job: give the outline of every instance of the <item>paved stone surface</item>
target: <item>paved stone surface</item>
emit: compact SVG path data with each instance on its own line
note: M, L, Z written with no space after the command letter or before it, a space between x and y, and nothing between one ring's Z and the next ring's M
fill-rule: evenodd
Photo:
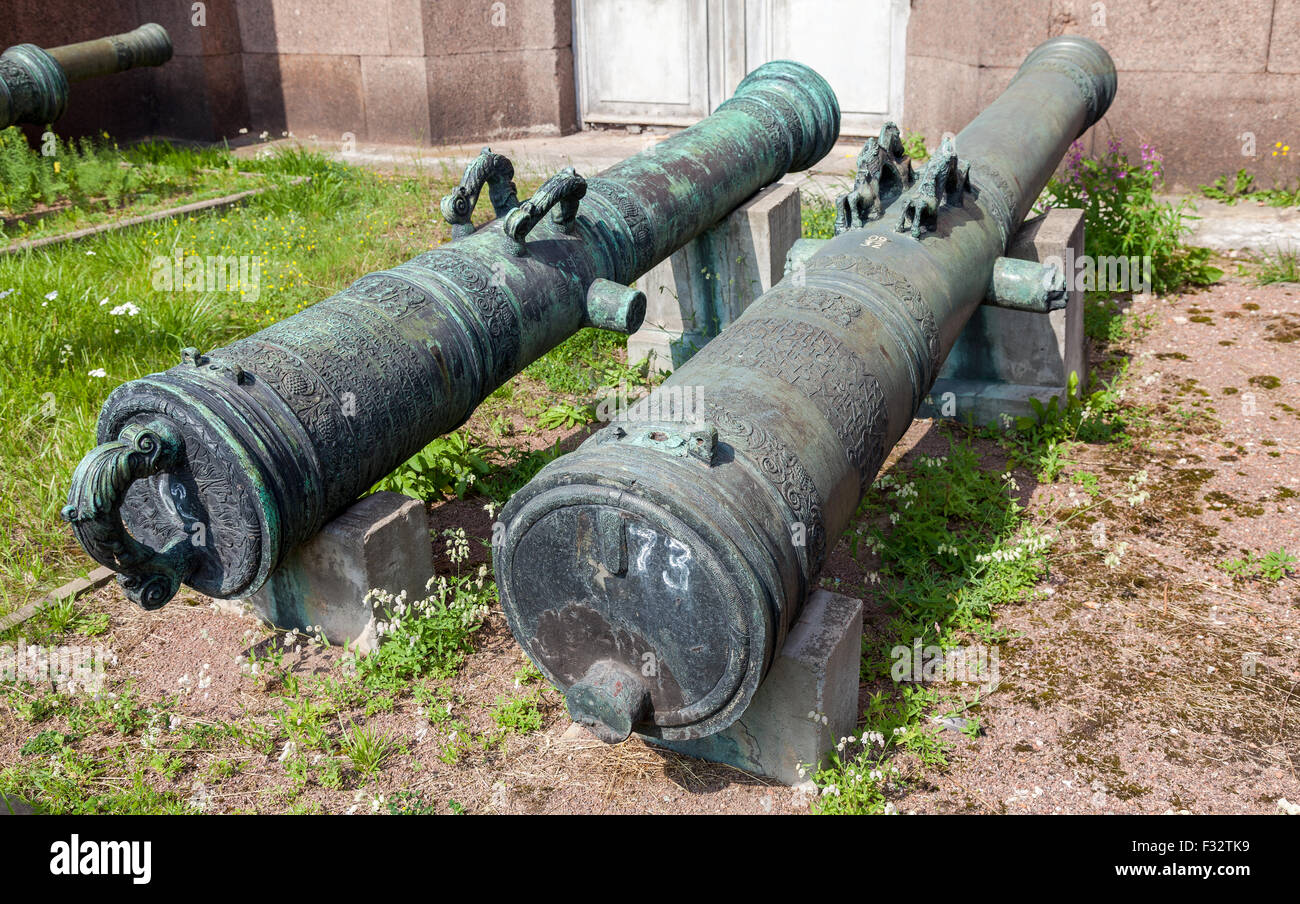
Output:
M1238 250L1256 253L1273 253L1279 250L1300 250L1300 209L1271 207L1249 202L1240 202L1230 205L1203 198L1195 200L1197 217L1188 243L1221 251Z

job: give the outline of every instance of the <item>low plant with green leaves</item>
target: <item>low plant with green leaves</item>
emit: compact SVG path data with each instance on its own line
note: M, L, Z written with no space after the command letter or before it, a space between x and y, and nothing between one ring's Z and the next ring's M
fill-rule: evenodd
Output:
M488 461L491 451L475 442L462 430L435 439L375 485L372 491L393 491L424 500L438 500L451 495L461 499L471 490L478 479L491 472L492 468Z
M1231 559L1221 563L1219 567L1226 573L1239 580L1259 580L1276 583L1300 571L1297 565L1300 559L1287 552L1285 548L1281 548L1261 555L1249 550L1243 557Z
M538 425L544 429L570 429L590 423L596 419L591 406L581 406L566 402L559 402L545 410L538 419Z
M340 736L340 748L360 774L368 776L378 771L387 760L398 750L399 744L394 734L370 725L360 726L353 724Z
M460 568L469 557L468 541L463 529L447 530L445 537L447 554L457 571L453 576L434 576L426 586L431 595L417 601L407 602L404 591L397 596L382 590L372 590L366 600L386 615L388 620L379 622L377 629L381 644L378 650L359 660L358 671L371 691L403 691L412 681L426 677L444 678L454 674L472 650L472 636L479 628L490 607L496 600L496 586L489 578L486 564L470 573L461 573Z
M826 239L833 238L837 211L832 199L828 197L820 197L810 193L803 199L801 223L801 238Z
M542 688L535 688L522 696L512 699L498 695L492 714L493 720L503 733L511 733L526 734L538 731L543 727L544 717L539 707L543 692Z
M1239 275L1252 278L1257 285L1268 285L1278 283L1300 283L1300 250L1293 248L1278 248L1266 253L1252 256L1247 264L1238 265Z
M1300 206L1300 181L1293 189L1282 186L1266 189L1258 186L1253 175L1243 168L1231 176L1225 175L1220 176L1210 185L1199 186L1201 194L1207 198L1231 205L1241 201L1255 202L1274 207L1289 207Z
M923 163L928 160L931 155L926 145L924 134L917 132L909 132L903 139L903 145L905 154L917 163Z
M1005 440L1014 451L1019 461L1033 468L1041 480L1054 481L1065 463L1064 453L1073 442L1094 443L1122 441L1126 438L1126 415L1121 405L1123 394L1120 385L1128 372L1126 363L1101 387L1083 397L1079 392L1078 373L1071 373L1064 398L1054 396L1045 404L1035 398L1030 400L1032 415L1015 418L1013 424L1014 430Z
M1174 291L1188 285L1208 285L1218 280L1223 273L1209 263L1210 250L1186 245L1195 208L1187 198L1175 203L1156 196L1163 188L1163 159L1151 144L1142 144L1138 161L1131 161L1118 139L1111 137L1106 151L1095 157L1085 155L1080 141L1072 145L1065 159L1063 173L1050 179L1041 200L1044 209L1058 207L1083 209L1085 221L1085 253L1092 258L1151 258L1151 286L1157 294Z

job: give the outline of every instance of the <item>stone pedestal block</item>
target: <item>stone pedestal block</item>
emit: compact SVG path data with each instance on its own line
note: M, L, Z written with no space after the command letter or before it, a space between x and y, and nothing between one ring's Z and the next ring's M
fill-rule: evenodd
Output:
M645 742L704 760L727 764L792 785L805 780L797 771L801 765L814 769L841 739L854 731L859 713L858 697L862 626L862 601L820 589L811 595L771 669L742 717L725 731L700 739L672 742L643 736Z
M647 295L647 312L643 326L627 340L630 364L654 356L650 366L665 370L676 369L736 318L757 298L781 279L786 255L801 233L799 188L778 182L761 190L719 223L704 232L635 283Z
M1083 322L1084 293L1074 287L1073 273L1066 272L1069 298L1066 308L1046 314L1010 310L983 304L971 317L949 355L921 411L921 416L972 419L976 424L1005 425L1013 418L1032 415L1031 397L1045 404L1054 396L1064 399L1071 373L1078 373L1080 390L1086 389L1088 373L1087 341ZM1011 242L1008 257L1044 262L1054 259L1062 265L1079 258L1083 255L1083 211L1055 208L1044 215L1026 221Z
M290 553L266 584L246 601L258 618L279 628L305 630L318 625L331 644L351 644L361 652L368 652L376 647L375 621L388 616L364 600L371 589L383 589L396 595L405 590L409 602L425 597L427 580L433 575L433 560L427 515L421 502L396 493L382 492L365 497L325 526L320 533Z

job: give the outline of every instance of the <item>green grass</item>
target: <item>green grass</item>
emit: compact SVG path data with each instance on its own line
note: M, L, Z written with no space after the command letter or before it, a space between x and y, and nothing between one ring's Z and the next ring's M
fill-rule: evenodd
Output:
M925 682L901 680L893 673L903 649L926 648L947 652L972 644L993 645L1003 639L994 622L997 607L1028 599L1045 569L1050 536L1028 520L1015 497L1016 483L1010 473L1000 474L985 463L965 428L947 424L948 453L901 462L876 481L860 505L856 519L845 539L853 558L878 557L879 569L868 574L869 591L884 602L892 617L883 633L867 632L863 639L861 677L871 693L856 733L840 742L828 765L809 776L821 790L813 809L821 813L889 813L889 798L917 779L898 768L896 757L906 755L917 770L945 767L948 744L934 718L959 713L976 731L978 701Z
M371 726L361 726L353 725L343 734L340 747L361 775L370 775L379 770L382 766L397 750L398 744L393 734Z
M364 273L392 266L451 237L448 229L430 209L430 201L449 189L449 176L392 177L335 164L316 153L294 151L238 163L241 169L262 173L278 187L241 207L136 227L0 258L0 418L6 426L0 441L0 516L8 527L0 536L0 614L93 567L57 517L78 459L95 445L95 419L105 398L117 384L176 365L185 346L208 349L250 334L340 290ZM197 292L154 289L154 261L179 254L259 257L262 273L258 292ZM181 169L234 162L225 151L189 151L152 146L136 151ZM287 184L298 176L311 176L309 183Z
M269 185L274 181L269 175L239 172L236 159L223 149L180 149L164 142L150 142L122 150L108 140L81 139L74 142L53 138L39 149L29 147L21 131L12 127L0 131L0 220L0 247L14 241L62 233L129 214L138 214L175 205L179 196L190 202Z
M1232 176L1219 176L1212 185L1200 185L1200 191L1205 197L1232 205L1241 200L1256 202L1275 207L1289 207L1300 206L1300 182L1294 188L1278 187L1263 189L1255 186L1254 177L1244 169L1240 169Z
M1228 574L1239 580L1261 580L1266 582L1277 583L1299 571L1298 564L1300 559L1290 554L1283 548L1260 555L1250 550L1242 557L1225 561L1218 566Z
M827 239L833 238L836 215L836 210L832 199L828 197L821 197L807 193L802 205L801 238Z
M1239 265L1239 275L1252 277L1258 285L1266 285L1276 283L1300 283L1300 252L1295 249L1279 249L1273 252L1255 256L1251 260L1249 265Z

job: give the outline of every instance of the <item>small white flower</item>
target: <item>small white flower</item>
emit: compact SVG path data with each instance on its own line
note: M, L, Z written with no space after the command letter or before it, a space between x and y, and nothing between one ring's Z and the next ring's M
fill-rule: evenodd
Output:
M46 294L44 297L47 301L52 301L58 298L58 291L54 290Z
M105 378L107 375L106 371L102 368L97 368L88 372L87 375L94 378Z

